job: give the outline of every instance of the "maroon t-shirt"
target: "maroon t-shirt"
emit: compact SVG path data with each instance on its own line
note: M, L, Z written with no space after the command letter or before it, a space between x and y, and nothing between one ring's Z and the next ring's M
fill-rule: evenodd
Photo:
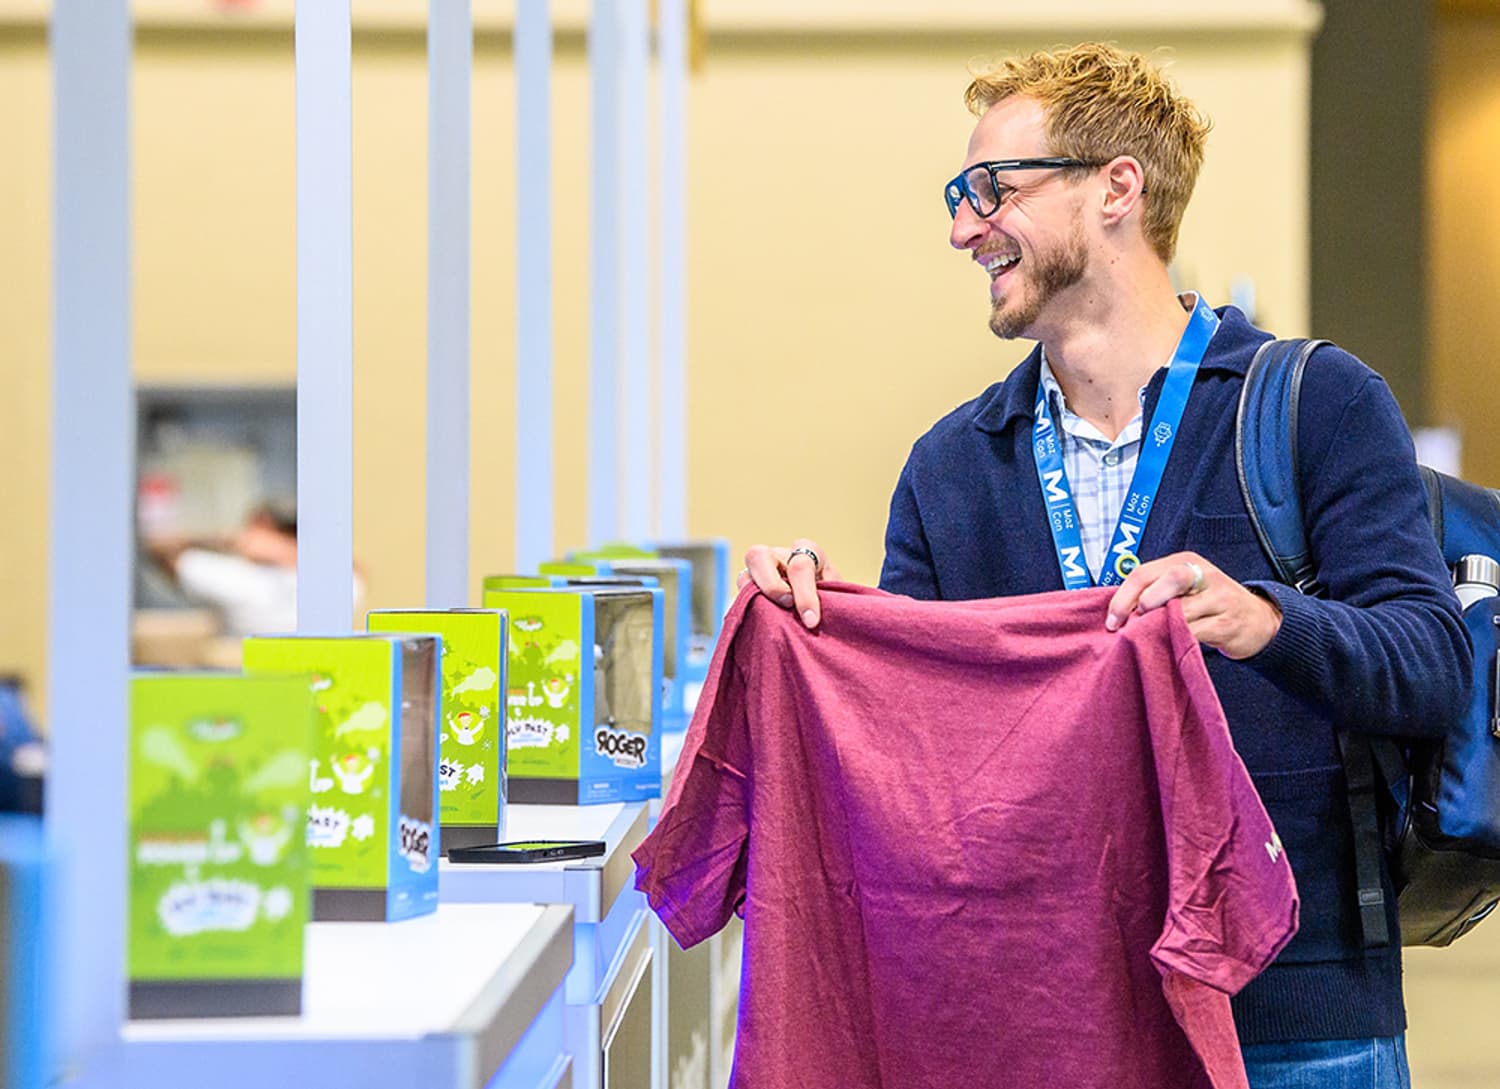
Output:
M1175 604L1105 631L1106 589L970 602L919 602L859 586L824 585L822 623L816 632L751 590L731 609L658 826L636 852L638 887L682 946L711 937L737 908L745 917L745 956L733 1085L766 1089L998 1085L1068 1089L1244 1087L1245 1081L1228 998L1271 961L1296 930L1297 902L1290 867L1230 738L1198 647Z

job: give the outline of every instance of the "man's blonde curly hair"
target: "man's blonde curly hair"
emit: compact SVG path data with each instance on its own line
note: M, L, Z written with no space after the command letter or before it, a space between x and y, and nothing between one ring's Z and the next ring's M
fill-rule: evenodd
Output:
M1144 236L1165 263L1172 259L1181 222L1203 160L1204 142L1212 123L1170 84L1162 72L1143 56L1104 43L1086 43L1074 47L1007 59L976 75L963 96L968 107L977 117L1002 100L1019 96L1037 101L1045 110L1048 153L1101 163L1126 154L1140 162L1145 176Z

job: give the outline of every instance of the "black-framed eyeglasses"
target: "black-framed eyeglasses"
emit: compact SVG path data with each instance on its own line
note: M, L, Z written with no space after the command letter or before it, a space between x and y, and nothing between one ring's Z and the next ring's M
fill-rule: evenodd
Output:
M1093 168L1104 164L1070 157L1041 157L1001 160L977 163L967 168L947 183L944 190L945 201L951 217L955 217L961 201L966 199L977 215L983 219L993 215L1016 188L1000 182L998 175L1006 171L1037 169Z

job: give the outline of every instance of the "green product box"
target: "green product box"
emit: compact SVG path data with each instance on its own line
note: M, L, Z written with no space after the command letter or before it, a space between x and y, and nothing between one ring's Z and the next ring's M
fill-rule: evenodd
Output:
M685 559L641 556L638 549L629 549L630 554L624 554L626 546L615 545L601 551L570 553L570 560L608 566L614 577L654 579L664 593L664 662L661 696L664 730L682 731L687 725L685 696L687 656L692 624L692 565Z
M610 560L617 559L639 559L658 558L661 554L654 545L639 545L624 541L611 541L603 544L594 549L589 550L591 554Z
M588 804L649 799L660 795L660 692L662 672L662 590L624 587L563 587L555 588L485 590L483 606L507 611L510 621L508 684L506 693L510 802Z
M481 593L493 590L552 588L566 584L566 578L558 575L544 575L500 574L483 577Z
M688 612L688 631L680 671L683 681L683 714L690 718L695 709L732 594L730 572L730 544L727 538L709 537L671 540L654 540L642 546L619 542L603 545L592 554L617 564L623 561L627 569L631 560L660 558L686 560L691 568L691 600Z
M692 569L690 630L685 651L684 676L684 713L690 717L695 709L730 600L730 543L722 537L654 542L654 547L662 557L689 561Z
M249 677L226 674L159 674L133 675L130 687L129 776L128 1002L131 1018L295 1015L300 1012L304 927L308 917L309 863L304 834L309 801L308 763L312 749L313 703L306 677Z
M439 719L439 805L441 829L439 850L498 842L504 839L507 774L504 691L506 687L508 622L504 610L378 610L369 612L366 623L371 632L429 632L442 638L442 695Z
M369 634L334 636L260 636L244 640L244 669L253 674L295 673L307 675L317 703L309 783L312 795L307 820L315 921L394 921L436 911L438 892L437 842L439 836L437 735L442 645L438 636Z
M595 575L610 575L614 573L609 562L603 561L595 563L566 560L546 562L538 565L538 575L543 576L578 577L587 577Z

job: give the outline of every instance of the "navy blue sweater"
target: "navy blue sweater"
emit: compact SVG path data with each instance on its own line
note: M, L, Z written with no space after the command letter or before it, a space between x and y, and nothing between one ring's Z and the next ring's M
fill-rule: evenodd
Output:
M1432 534L1407 427L1385 382L1351 355L1333 347L1319 349L1306 372L1299 419L1301 497L1317 572L1329 599L1310 599L1279 583L1253 531L1238 485L1233 456L1235 410L1248 363L1267 335L1226 306L1197 378L1138 553L1144 561L1184 549L1198 552L1237 580L1273 595L1284 614L1279 632L1257 657L1236 663L1205 647L1205 656L1237 747L1279 832L1294 871L1302 903L1300 932L1275 963L1233 1001L1243 1043L1383 1036L1404 1030L1399 945L1365 953L1357 913L1351 828L1335 729L1412 737L1437 735L1466 703L1472 658L1455 596ZM1039 372L1037 350L1007 378L941 420L915 444L892 498L881 587L922 599L970 599L1060 590L1063 584L1031 450L1031 425ZM1164 367L1146 387L1146 431L1163 383ZM1385 875L1392 932L1396 934L1395 897Z

